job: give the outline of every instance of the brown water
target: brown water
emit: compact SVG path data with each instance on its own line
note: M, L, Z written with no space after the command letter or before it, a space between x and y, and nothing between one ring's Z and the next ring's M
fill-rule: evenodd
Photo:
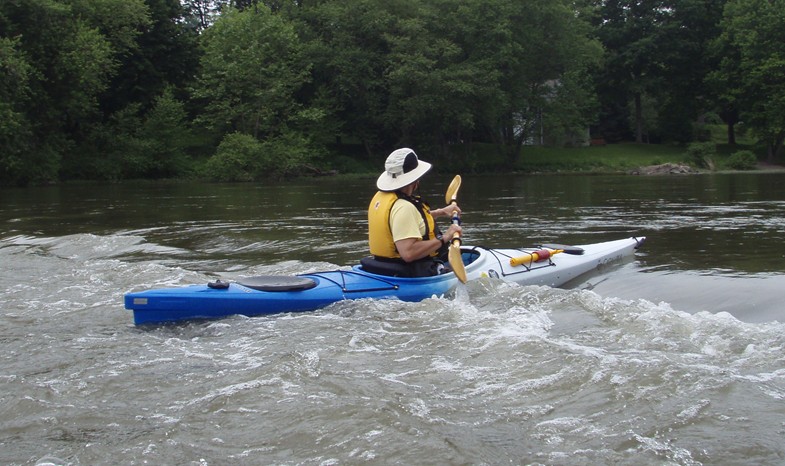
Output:
M149 183L0 190L0 464L225 464L526 464L779 464L783 461L784 367L785 175L741 174L659 178L614 176L464 177L459 196L464 212L465 243L493 246L516 246L546 242L580 244L636 235L649 238L634 262L573 284L568 290L474 282L454 298L412 303L362 301L338 304L318 312L139 329L122 306L122 294L134 290L269 273L299 273L352 264L365 253L365 213L373 181L319 179L280 186ZM437 206L450 179L430 176L426 194Z

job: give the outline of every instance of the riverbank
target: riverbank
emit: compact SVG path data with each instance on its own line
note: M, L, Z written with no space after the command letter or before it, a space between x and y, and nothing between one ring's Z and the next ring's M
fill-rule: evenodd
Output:
M673 145L623 143L573 148L559 148L536 146L526 146L522 148L521 154L511 170L502 170L506 163L495 145L474 143L470 148L460 147L446 157L436 158L425 151L420 152L421 158L435 163L434 171L440 173L511 174L583 174L668 175L684 175L713 173L774 172L785 172L785 165L775 164L759 161L756 167L750 170L731 169L727 161L736 151L753 150L754 146L746 144L729 145L717 144L716 154L711 157L713 169L696 167L691 162L686 147ZM362 178L378 176L378 163L365 160L348 170L338 169L338 176L348 178Z
M716 153L711 157L713 170L694 166L688 155L686 147L672 145L620 143L605 145L573 148L524 147L521 157L514 167L516 171L524 172L557 173L573 172L578 173L623 173L640 174L650 172L649 174L680 174L735 171L728 164L728 160L735 152L743 150L754 150L753 146L740 144L733 146L718 143ZM752 171L785 171L785 166L761 161ZM649 167L662 167L661 171L648 169Z

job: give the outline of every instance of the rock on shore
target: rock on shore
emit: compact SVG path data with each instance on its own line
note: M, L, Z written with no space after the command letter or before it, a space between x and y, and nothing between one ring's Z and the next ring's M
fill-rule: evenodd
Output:
M640 167L629 172L630 174L639 175L670 175L691 174L698 173L698 171L691 167L685 164L669 163L664 163L664 164Z

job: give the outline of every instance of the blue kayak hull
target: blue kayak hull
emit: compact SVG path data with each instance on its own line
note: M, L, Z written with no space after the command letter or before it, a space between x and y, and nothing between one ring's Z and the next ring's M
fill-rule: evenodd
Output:
M344 271L338 270L297 276L311 279L317 283L313 289L298 291L261 291L234 282L224 289L209 288L208 284L150 290L126 294L125 307L134 311L134 324L159 323L193 319L212 319L235 315L254 316L287 312L313 311L341 300L367 298L385 299L393 298L405 301L420 301L431 296L444 294L456 285L457 281L452 274L425 278L398 278L378 276L357 270Z
M404 278L379 275L366 272L358 265L349 270L338 270L298 275L297 280L310 282L311 287L303 289L267 291L236 283L230 283L218 288L206 284L147 290L125 294L125 309L133 310L134 324L156 324L195 319L213 319L236 315L254 316L287 312L313 311L343 300L367 298L374 299L395 299L414 302L435 296L442 296L457 286L459 282L453 273L421 278ZM580 252L558 253L543 261L514 266L510 264L510 258L535 251L539 248L497 249L462 247L468 280L489 277L522 284L559 286L581 275L632 255L646 238L637 237L577 247Z

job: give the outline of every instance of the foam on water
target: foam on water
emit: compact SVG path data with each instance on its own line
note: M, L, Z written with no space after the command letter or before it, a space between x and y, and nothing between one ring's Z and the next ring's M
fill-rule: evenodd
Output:
M147 243L143 237L118 235L101 236L92 234L76 234L59 237L37 237L26 235L20 235L4 238L0 243L0 247L17 246L23 248L26 252L59 257L64 259L79 260L87 260L97 258L105 258L137 254L154 255L180 255L188 252L181 249Z
M121 303L124 291L203 282L213 277L177 263L178 252L124 235L73 235L57 238L13 237L0 240L0 281L1 322L0 345L0 394L4 420L0 425L0 463L23 464L56 457L61 464L152 463L348 463L374 461L405 464L432 463L656 464L777 463L782 457L785 326L779 322L745 323L724 312L685 313L664 302L605 297L591 290L515 286L485 278L459 287L453 295L411 303L388 300L342 301L318 312L135 328ZM328 263L284 261L221 271L221 276L308 272L336 267ZM146 258L155 251L172 262Z

